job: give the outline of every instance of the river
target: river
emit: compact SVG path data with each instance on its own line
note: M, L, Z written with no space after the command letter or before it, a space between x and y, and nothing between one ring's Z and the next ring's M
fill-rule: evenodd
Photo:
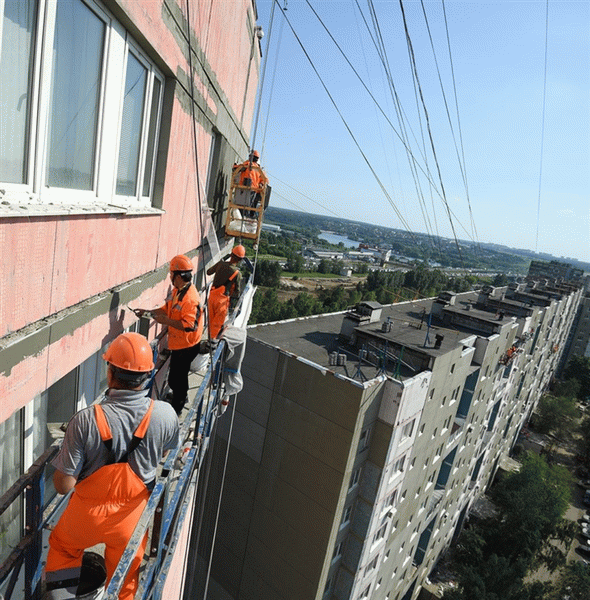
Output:
M347 248L358 248L359 242L354 241L344 236L336 234L332 232L326 231L322 231L318 237L332 244L338 245L341 241Z

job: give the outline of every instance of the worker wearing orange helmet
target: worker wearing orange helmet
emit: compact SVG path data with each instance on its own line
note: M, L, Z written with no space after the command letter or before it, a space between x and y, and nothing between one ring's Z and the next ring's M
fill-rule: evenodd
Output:
M214 274L214 277L208 300L209 328L209 335L211 339L217 338L224 324L231 301L239 298L241 290L241 275L238 266L245 256L245 249L243 245L238 245L233 248L228 261L219 261L207 270L208 275Z
M188 378L191 363L199 352L199 346L204 326L204 317L199 293L192 283L192 275L193 267L192 262L186 255L177 255L170 261L170 276L173 287L172 295L162 307L151 311L151 316L159 323L168 326L168 347L171 351L170 366L168 376L168 384L172 392L168 399L177 413L180 414L186 402L189 385ZM136 309L134 313L141 317L148 310L142 309Z
M234 182L236 184L246 186L256 190L262 189L269 182L265 174L260 167L258 163L260 156L256 150L253 150L250 154L248 159L242 163L234 166L233 172Z
M263 191L268 182L268 179L258 163L260 156L256 149L250 152L249 159L240 164L234 165L232 175L234 185L249 187L251 191L242 189L237 191L237 196L233 199L239 204L248 205L252 207L258 206L262 196L261 192ZM247 211L245 215L251 218L257 217L255 211ZM246 195L244 200L240 201L238 198L240 193Z
M173 409L166 403L152 401L144 388L154 366L152 350L146 338L137 333L124 333L113 341L103 356L107 364L107 382L109 387L102 402L79 411L69 422L61 449L52 464L56 467L53 479L56 490L63 495L74 490L67 506L58 523L50 535L45 577L47 590L46 597L50 600L64 600L77 597L84 550L97 544L105 543L105 560L108 583L147 503L156 475L156 468L166 451L179 445L179 424ZM132 600L138 587L139 569L147 540L147 533L135 557L119 594L119 600Z

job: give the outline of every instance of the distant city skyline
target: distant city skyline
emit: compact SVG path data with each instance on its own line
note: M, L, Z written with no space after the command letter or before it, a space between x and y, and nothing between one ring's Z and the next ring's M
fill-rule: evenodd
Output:
M560 2L403 2L403 7L428 121L425 117L420 94L415 93L399 2L375 1L374 8L407 135L402 145L403 132L382 67L363 18L375 36L369 9L365 1L310 2L362 80L355 75L305 0L289 0L285 14L309 56L309 61L278 8L286 2L277 3L270 28L271 0L257 0L259 22L266 34L261 43L266 61L260 115L252 133L252 143L262 152L261 163L272 181L272 205L452 238L467 239L551 255L557 259L590 262L590 116L588 101L590 86L590 2ZM452 215L452 227L441 195L445 197ZM451 67L445 25L445 12L452 59ZM425 14L436 55L435 64ZM413 155L413 173L407 156Z

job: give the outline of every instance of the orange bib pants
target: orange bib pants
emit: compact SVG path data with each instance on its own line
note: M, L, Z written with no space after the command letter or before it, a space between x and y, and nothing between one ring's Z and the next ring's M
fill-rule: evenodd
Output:
M144 483L126 462L117 462L102 467L76 485L72 496L62 516L50 536L49 541L50 546L46 567L47 596L50 600L66 598L65 589L71 590L75 594L79 580L84 550L100 543L106 544L105 557L108 585L151 494ZM119 594L119 600L133 600L139 581L139 570L147 542L147 532L134 558ZM111 431L101 406L95 404L95 415L102 440L106 443L113 440ZM143 438L148 427L153 407L153 401L134 434L134 442ZM137 446L137 442L129 453Z
M225 322L230 303L230 295L226 294L227 286L232 284L233 280L237 277L238 271L236 270L229 279L226 284L211 288L209 293L208 302L209 335L211 340L217 338Z

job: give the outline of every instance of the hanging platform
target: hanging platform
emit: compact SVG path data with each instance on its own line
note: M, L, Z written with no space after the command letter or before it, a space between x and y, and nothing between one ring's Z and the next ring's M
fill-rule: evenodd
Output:
M225 230L226 235L235 237L259 240L264 211L268 205L270 194L270 187L267 183L262 187L258 187L240 184L236 180L236 168L232 177L232 181L229 192L228 206ZM267 179L260 167L252 162L250 170L259 172L263 180Z

